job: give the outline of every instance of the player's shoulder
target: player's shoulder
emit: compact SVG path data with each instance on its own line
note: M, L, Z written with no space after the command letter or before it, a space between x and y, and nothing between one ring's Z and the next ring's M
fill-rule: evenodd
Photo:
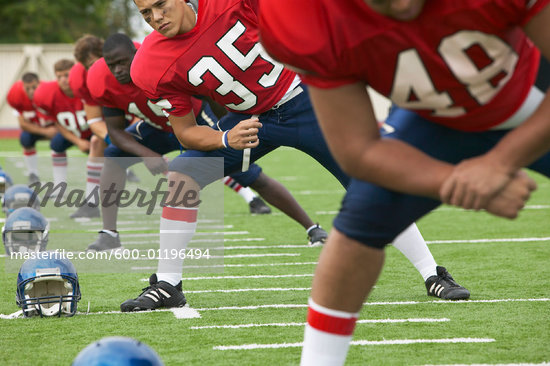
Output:
M155 31L154 31L146 37L139 48L138 48L131 65L131 76L134 83L146 92L153 94L156 90L157 85L165 71L175 60L173 54L170 50L171 39L168 38Z
M100 58L94 63L88 71L87 82L90 93L94 99L100 98L105 94L111 83L109 81L109 76L116 80L110 71L104 59L105 58Z
M23 103L28 98L24 90L23 83L20 79L13 84L8 92L7 96L7 100L8 104L14 108L19 108Z
M35 91L33 98L34 103L39 103L39 102L43 103L54 100L55 96L58 92L59 88L57 81L47 81L39 83L40 84Z

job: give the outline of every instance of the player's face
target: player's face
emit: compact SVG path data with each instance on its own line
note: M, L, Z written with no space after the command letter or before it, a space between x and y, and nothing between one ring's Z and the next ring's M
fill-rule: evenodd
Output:
M425 0L364 0L367 5L380 14L402 21L409 21L415 19L421 12L425 2Z
M115 77L120 84L126 84L131 82L130 69L134 54L129 52L121 47L118 47L104 54L105 61L111 72Z
M182 28L185 12L189 7L185 4L185 0L133 0L145 21L154 29L166 37L171 38L183 32Z
M39 81L37 80L33 80L33 81L28 83L24 82L23 83L23 87L28 97L32 100L34 93L39 84Z
M55 74L57 82L61 90L66 94L72 97L73 94L69 84L69 75L70 69L66 69L68 70L56 71L55 70Z

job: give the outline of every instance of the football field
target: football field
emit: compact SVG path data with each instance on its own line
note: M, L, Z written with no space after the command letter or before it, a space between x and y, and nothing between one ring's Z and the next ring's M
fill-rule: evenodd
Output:
M70 318L10 318L18 309L15 300L17 274L3 254L0 260L0 365L69 365L79 351L95 340L116 335L136 338L154 348L167 365L295 365L299 363L308 299L313 273L321 248L309 248L304 229L274 208L271 215L250 215L245 201L223 186L223 220L204 227L211 234L218 234L223 247L221 260L203 263L199 271L190 266L183 274L183 288L189 306L181 309L136 313L120 313L120 304L127 299L136 297L147 284L146 280L156 269L156 262L143 260L126 271L119 268L108 270L77 269L82 293L77 315ZM427 296L422 277L400 252L391 246L386 249L386 263L378 283L361 311L346 365L382 365L539 364L550 363L550 181L534 174L539 186L518 219L511 221L476 212L443 206L422 219L418 225L439 265L445 266L457 281L472 292L470 300L451 302ZM310 157L296 150L282 148L259 161L265 173L284 184L313 219L329 231L345 191L335 179ZM50 222L49 250L66 247L80 252L95 239L101 227L101 219L75 221L68 217L75 209L49 206L40 209ZM130 206L119 210L119 229L124 248L141 252L158 248L159 207L149 216L142 215L144 209ZM16 183L26 183L21 164L16 163L21 151L17 140L0 140L1 167L16 166L17 170L8 171ZM128 187L148 189L149 173L142 165L133 168L142 181ZM40 143L37 148L44 162L49 160L48 144ZM67 152L70 157L85 156L73 148ZM81 166L79 172L84 187L85 167ZM51 170L51 165L42 164L41 169Z

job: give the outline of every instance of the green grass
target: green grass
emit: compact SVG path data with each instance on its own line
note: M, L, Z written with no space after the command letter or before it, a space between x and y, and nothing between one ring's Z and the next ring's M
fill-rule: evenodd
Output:
M518 220L510 221L449 207L442 207L422 219L418 225L427 241L489 239L485 242L432 243L430 248L438 263L447 267L456 280L472 292L471 301L450 303L427 297L422 279L412 265L393 247L388 247L385 268L362 313L360 319L448 318L443 322L357 324L354 340L375 341L405 339L489 338L496 340L489 343L423 343L419 344L350 346L347 365L497 364L550 362L550 240L492 242L491 239L550 238L549 211L550 201L549 182L537 175L533 175L540 185ZM244 231L248 234L226 235L226 239L243 240L226 242L224 254L278 254L282 256L262 257L224 258L224 264L267 264L253 267L225 267L223 273L184 273L184 277L206 276L307 275L302 277L186 280L183 284L190 306L201 310L199 319L176 319L170 311L142 314L79 314L72 318L0 320L0 365L67 365L88 344L105 336L118 335L137 338L155 349L167 365L294 365L299 363L300 348L215 351L214 346L302 342L303 326L272 326L232 329L190 329L194 326L304 322L309 290L279 291L218 292L213 290L253 288L309 288L315 265L320 249L306 247L306 237L302 228L275 209L273 215L251 216L241 198L225 189L223 214L226 231ZM290 149L281 149L259 161L265 172L285 184L314 220L329 228L343 194L338 183L308 156ZM145 282L140 281L155 270L146 270L140 273L105 273L78 270L83 293L78 310L85 313L89 305L91 313L117 311L121 302L138 295ZM101 225L99 220L76 223L68 218L73 209L48 207L42 209L47 218L53 218L49 248L64 247L83 248L93 241ZM16 273L7 271L5 261L1 259L0 290L0 314L10 314L18 310L15 300ZM157 232L159 219L157 214L137 219L135 211L120 209L120 229L131 228L132 232ZM303 307L216 310L215 308L275 304L295 304ZM0 152L17 155L20 149L15 140L1 140ZM141 167L135 167L138 176L146 181L149 174ZM226 249L237 246L269 246L265 249ZM21 172L15 170L12 175L20 183L25 182ZM47 145L41 144L38 149L47 156ZM11 159L0 160L3 167L13 163ZM281 248L276 245L301 245L297 248ZM76 170L77 177L83 177L83 166ZM129 244L127 248L144 248L148 246ZM84 156L73 149L68 156ZM244 241L248 238L263 238L263 241ZM272 264L302 263L306 264L272 266ZM122 241L139 240L123 236ZM50 166L44 163L42 169L49 170Z

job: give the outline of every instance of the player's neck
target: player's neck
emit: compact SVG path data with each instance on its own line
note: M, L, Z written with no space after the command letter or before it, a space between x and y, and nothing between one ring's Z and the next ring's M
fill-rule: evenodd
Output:
M180 29L180 34L182 33L186 33L192 30L195 26L197 22L197 14L196 9L193 5L188 3L189 7L185 7L183 20L182 21L182 26Z

